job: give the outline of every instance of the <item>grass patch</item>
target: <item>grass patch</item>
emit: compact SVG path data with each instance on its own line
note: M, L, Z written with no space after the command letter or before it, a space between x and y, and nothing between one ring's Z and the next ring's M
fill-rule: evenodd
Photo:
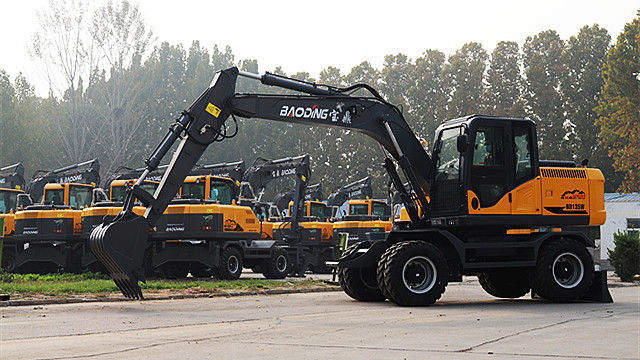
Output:
M7 293L15 297L43 296L50 297L60 297L76 295L91 294L100 296L109 293L119 293L120 291L108 275L97 273L87 273L83 274L48 274L44 275L32 274L11 274L10 278L3 278L0 284L0 293ZM231 291L254 291L272 289L300 289L327 286L323 281L309 280L282 281L250 278L230 281L211 279L199 279L189 278L177 280L152 279L140 284L143 291L150 292L164 290L185 290L194 289L199 292L212 293Z

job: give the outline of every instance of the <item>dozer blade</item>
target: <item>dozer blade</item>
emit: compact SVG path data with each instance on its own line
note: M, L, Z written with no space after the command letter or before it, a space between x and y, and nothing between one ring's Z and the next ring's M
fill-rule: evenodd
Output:
M144 281L143 259L148 237L149 229L148 223L144 217L134 215L127 217L120 217L116 221L99 225L91 232L89 239L90 249L96 257L106 268L114 281L125 297L133 299L144 299L138 281Z

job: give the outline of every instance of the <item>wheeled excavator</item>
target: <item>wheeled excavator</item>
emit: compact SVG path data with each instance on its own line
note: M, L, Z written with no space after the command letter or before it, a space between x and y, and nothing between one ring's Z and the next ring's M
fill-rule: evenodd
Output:
M15 218L14 213L19 209L20 205L18 199L20 194L24 194L25 181L24 178L24 168L20 162L12 165L0 168L0 218L4 218L3 234L6 239L11 238L15 232ZM5 269L12 272L15 268L15 255L12 256L11 250L7 249L7 255L3 252L2 260L0 266ZM9 242L11 240L4 240Z
M81 235L82 225L81 221L83 208L91 206L93 190L100 182L98 159L95 159L46 172L37 170L25 191L31 199L41 202L30 205L15 213L15 234L11 240L5 243L5 248L10 245L9 253L15 257L15 266L27 271L44 272L65 270L66 271L80 271L77 266L85 245Z
M594 247L599 225L605 223L604 178L598 169L557 164L539 162L535 123L529 120L473 115L446 121L438 127L429 156L397 107L388 102L372 87L360 84L344 88L317 85L271 74L258 75L232 68L216 72L211 84L179 118L147 162L147 172L153 171L175 142L182 138L169 167L154 195L145 192L135 185L128 194L123 210L115 220L98 226L91 234L91 247L126 297L143 298L138 282L142 279L140 269L149 231L208 145L235 134L230 118L237 125L236 117L256 118L346 129L368 135L377 141L383 150L385 168L395 188L402 192L402 200L410 220L409 227L388 232L383 240L362 241L354 245L338 260L330 264L337 267L341 286L348 295L360 301L390 301L402 306L425 306L438 301L450 281L462 281L463 275L477 275L484 290L497 297L516 298L531 292L546 300L561 302L589 299L605 302L612 301L606 285L606 273L595 266L589 250ZM265 84L295 91L298 95L238 94L234 88L239 75ZM134 215L131 210L136 197L148 204L145 216ZM412 190L406 192L395 164ZM355 90L368 91L368 96L356 95ZM144 181L145 173L136 182Z
M345 246L366 239L367 234L371 234L382 235L392 229L392 223L390 217L390 207L385 201L373 199L373 195L370 176L359 180L346 185L338 189L330 195L326 205L340 209L348 200L346 213L335 216L335 220L333 224L334 239L338 239L338 234L343 233L348 233Z

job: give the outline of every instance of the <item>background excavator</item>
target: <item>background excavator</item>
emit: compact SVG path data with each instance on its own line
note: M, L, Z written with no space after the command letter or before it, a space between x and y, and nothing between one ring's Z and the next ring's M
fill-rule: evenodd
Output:
M347 200L346 209L342 214L336 215L333 228L334 234L334 238L337 239L339 233L348 233L346 246L347 245L366 239L366 234L375 234L382 235L386 232L391 231L392 225L390 207L385 201L372 199L373 195L370 177L366 177L344 186L333 192L328 198L327 205L338 209L343 206Z
M245 262L250 263L251 254L247 254L244 244L238 243L237 239L260 239L260 224L250 208L237 205L240 184L245 172L244 160L236 162L197 166L185 179L180 189L178 198L173 199L154 227L147 250L147 261L153 269L157 269L161 276L168 278L184 278L190 271L193 276L200 277L216 276L225 279L234 279L240 276ZM257 256L268 257L268 253Z
M41 203L30 205L15 213L15 234L9 242L5 241L5 249L9 245L8 253L15 258L16 270L22 267L27 271L31 270L40 273L63 270L72 271L81 271L78 267L85 245L81 238L81 225L82 209L91 205L94 188L100 183L99 164L98 159L96 159L46 172L36 171L32 180L26 188L26 192L34 200Z
M4 235L5 239L11 238L15 232L15 221L14 213L19 209L18 194L24 194L25 181L24 178L24 168L20 162L12 165L0 168L0 218L4 218L4 226L2 230ZM3 251L2 261L1 264L2 268L12 271L15 269L15 257L10 252L5 256Z
M533 121L473 115L448 121L439 126L430 157L406 122L398 108L384 100L376 90L366 85L337 88L308 83L270 74L256 75L233 68L217 72L210 86L180 117L147 161L147 172L153 171L178 138L183 138L154 196L134 185L128 194L123 210L114 221L100 225L90 235L91 248L124 294L133 298L143 297L138 282L149 229L162 213L199 157L211 143L233 136L235 131L226 121L237 116L341 128L366 134L379 142L385 156L384 166L401 197L410 220L408 228L389 231L383 240L362 241L354 245L336 262L341 286L349 296L362 301L390 301L403 306L422 306L432 304L440 298L449 281L461 281L463 275L479 274L480 283L487 292L497 297L516 298L532 291L544 299L562 302L586 299L612 301L606 286L606 273L595 267L589 249L595 246L594 235L607 216L604 209L604 178L598 169L569 167L564 164L545 166L539 161L535 125ZM258 80L264 84L299 92L299 95L235 94L237 76ZM135 198L140 198L149 205L143 217L131 212ZM412 190L405 191L396 163ZM356 90L367 91L369 96L354 95ZM145 173L136 182L144 181Z

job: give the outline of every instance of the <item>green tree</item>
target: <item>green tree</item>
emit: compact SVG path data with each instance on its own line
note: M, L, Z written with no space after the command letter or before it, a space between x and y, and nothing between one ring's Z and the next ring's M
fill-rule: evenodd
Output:
M522 76L520 71L521 67L521 60L518 43L511 41L501 41L492 52L490 64L486 78L487 84L486 113L490 115L513 117L525 117L524 106L521 97Z
M473 42L465 44L451 56L444 70L452 90L451 98L448 104L448 118L452 118L484 112L484 108L483 99L485 98L484 93L483 77L487 66L488 56L486 52L479 43Z
M4 70L0 70L0 147L2 150L0 153L0 167L9 165L15 161L14 147L15 143L12 138L14 137L13 132L16 126L15 119L15 90L8 75Z
M525 83L525 99L529 117L537 123L540 155L540 159L568 159L570 155L568 143L565 138L568 132L565 126L565 120L562 96L560 90L560 84L563 68L562 59L564 44L562 40L556 32L552 30L544 31L533 37L527 37L523 48L524 54L523 60L526 78Z
M622 33L617 37L617 42L609 51L602 73L604 80L604 85L602 89L602 97L597 108L598 116L597 123L601 128L602 143L609 149L609 155L613 160L613 167L624 174L624 180L618 190L624 192L640 192L640 136L640 11L637 17L631 22L626 25Z
M449 98L450 88L445 75L445 54L437 50L433 50L427 49L422 56L415 61L415 82L413 86L407 90L410 115L408 121L414 132L429 142L432 138L438 125L446 119L446 108Z
M601 91L604 81L601 73L611 39L607 31L596 24L592 26L584 26L576 36L572 36L567 42L563 57L564 68L561 81L567 119L570 125L568 137L568 142L573 158L579 161L583 159L590 159L590 164L600 169L605 174L607 191L614 191L620 184L620 178L616 175L611 162L607 155L608 151L603 145L599 134L601 129L596 124L597 114L595 110L601 97Z

